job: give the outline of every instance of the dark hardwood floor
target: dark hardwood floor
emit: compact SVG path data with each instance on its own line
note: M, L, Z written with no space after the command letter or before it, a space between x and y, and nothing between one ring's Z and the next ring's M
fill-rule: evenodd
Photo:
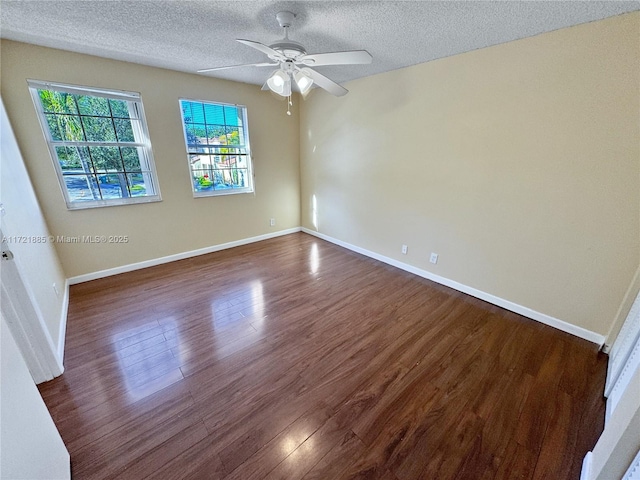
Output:
M70 452L74 479L337 479L479 479L579 479L582 459L602 431L605 405L602 396L607 359L594 344L301 233L73 286L70 299L64 375L38 387Z

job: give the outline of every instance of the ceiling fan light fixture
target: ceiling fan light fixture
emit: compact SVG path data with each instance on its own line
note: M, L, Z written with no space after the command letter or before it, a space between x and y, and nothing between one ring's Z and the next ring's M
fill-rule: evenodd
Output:
M267 85L273 92L285 97L289 96L291 92L291 81L289 75L285 72L281 70L277 70L271 75L267 81Z
M302 71L298 71L294 73L294 78L298 87L303 95L307 93L310 89L313 84L313 80Z

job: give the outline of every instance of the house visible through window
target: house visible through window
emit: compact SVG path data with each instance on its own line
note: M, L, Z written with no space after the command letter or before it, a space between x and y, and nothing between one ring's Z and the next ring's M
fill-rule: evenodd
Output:
M246 108L242 106L221 104L184 99L180 101L186 146L194 196L204 196L253 192L253 186L246 114Z
M51 153L68 208L72 209L158 201L160 198L149 138L139 94L33 81L28 82Z

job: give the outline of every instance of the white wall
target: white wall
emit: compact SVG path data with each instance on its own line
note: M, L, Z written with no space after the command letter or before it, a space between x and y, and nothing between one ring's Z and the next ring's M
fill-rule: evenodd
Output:
M0 331L1 362L0 389L0 479L7 480L27 479L32 480L44 479L49 480L70 479L70 460L68 452L30 375L23 358L7 325L2 317Z
M3 98L0 98L1 109L0 126L0 200L6 212L1 219L2 234L9 239L8 246L19 261L21 273L33 295L32 299L41 314L54 347L54 352L61 365L64 345L64 330L68 302L66 278L52 242L39 240L49 238L49 231L33 188L4 106ZM34 135L41 135L41 131L36 131ZM59 293L54 292L54 283Z

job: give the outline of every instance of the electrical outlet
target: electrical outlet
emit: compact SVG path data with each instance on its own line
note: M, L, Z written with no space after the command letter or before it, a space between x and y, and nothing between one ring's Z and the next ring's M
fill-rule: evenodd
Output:
M430 256L430 263L435 264L437 264L438 260L438 254L432 252Z
M275 218L271 218L270 221L270 226L274 226L276 225L276 221Z
M402 246L401 250L402 254L406 255L408 251L408 249L407 245L402 245Z

